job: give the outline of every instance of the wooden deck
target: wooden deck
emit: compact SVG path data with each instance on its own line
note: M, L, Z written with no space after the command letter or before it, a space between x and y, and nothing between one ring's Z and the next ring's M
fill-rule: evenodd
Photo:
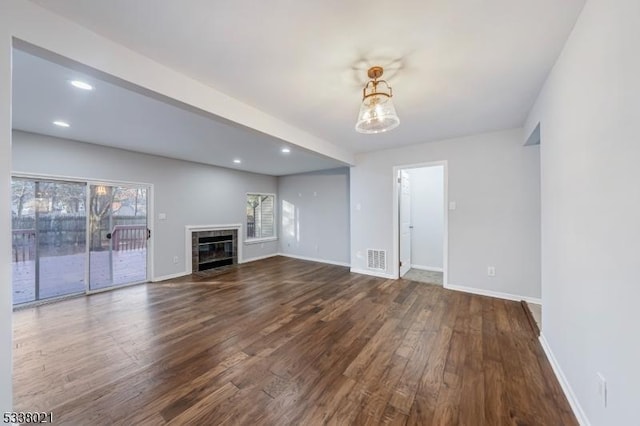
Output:
M85 292L85 277L86 253L42 257L40 261L40 298L45 299L70 294ZM109 275L109 251L91 253L92 289L98 289L131 282L146 281L146 248L126 251L113 251L113 281ZM35 261L31 260L12 262L13 303L18 304L33 301L35 296Z
M404 280L388 280L350 273L347 268L277 257L243 265L211 277L192 276L160 283L141 285L14 312L14 399L16 411L52 411L56 424L134 425L183 424L313 425L320 424L497 425L573 425L577 423L519 303L449 291L441 287Z

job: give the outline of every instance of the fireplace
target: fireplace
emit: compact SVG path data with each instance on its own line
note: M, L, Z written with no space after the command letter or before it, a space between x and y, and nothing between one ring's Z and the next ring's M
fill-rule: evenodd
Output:
M222 230L211 230L195 232L191 232L192 252L192 272L202 271L219 268L226 266L233 265L238 263L238 229L224 229Z

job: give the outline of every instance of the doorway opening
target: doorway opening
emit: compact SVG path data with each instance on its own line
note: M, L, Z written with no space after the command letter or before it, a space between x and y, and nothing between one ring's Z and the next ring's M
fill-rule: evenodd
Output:
M431 284L446 285L447 281L448 202L447 191L447 165L445 161L394 167L395 184L394 197L395 224L394 230L397 247L396 251L398 262L397 267L398 277Z
M541 124L539 121L527 139L523 148L536 151L538 179L539 179L540 187L542 186L541 175L541 159L540 155L541 143ZM532 301L524 302L523 300L522 304L535 332L539 335L542 329L542 304L533 303ZM542 284L541 280L538 282L540 295L540 302L542 302ZM538 195L539 207L541 204L541 191L539 191ZM538 239L541 248L541 237L542 231L540 227L539 241ZM541 270L541 263L538 268Z

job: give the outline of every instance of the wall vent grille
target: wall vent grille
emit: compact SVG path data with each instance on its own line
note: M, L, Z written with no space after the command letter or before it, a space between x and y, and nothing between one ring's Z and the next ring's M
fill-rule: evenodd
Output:
M367 267L370 269L386 271L386 251L381 250L367 249Z

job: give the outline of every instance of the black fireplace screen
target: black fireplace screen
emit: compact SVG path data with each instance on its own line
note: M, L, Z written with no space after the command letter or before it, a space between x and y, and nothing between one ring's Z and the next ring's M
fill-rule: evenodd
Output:
M234 252L233 235L224 235L222 236L214 236L200 237L198 240L198 270L205 270L227 265L230 265L234 263Z

